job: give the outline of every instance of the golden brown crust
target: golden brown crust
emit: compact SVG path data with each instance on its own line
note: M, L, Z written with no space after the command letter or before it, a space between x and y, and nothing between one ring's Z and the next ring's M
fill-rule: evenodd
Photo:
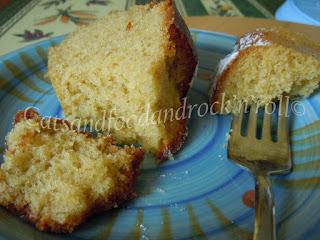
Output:
M176 60L174 64L174 69L171 70L174 71L179 72L175 74L180 74L185 77L182 81L178 81L178 88L181 94L181 100L186 96L190 86L198 61L196 50L189 30L184 21L177 8L172 0L167 0L167 21L170 36L170 40L175 44L176 52Z
M183 119L178 122L178 127L174 131L178 132L177 133L175 136L170 142L166 143L163 144L164 147L156 154L156 158L159 163L160 163L166 160L175 153L179 151L184 143L188 133L187 123L187 119Z
M79 225L95 213L105 211L118 206L120 204L125 201L135 197L134 186L136 178L139 174L140 165L144 157L144 150L141 148L132 148L125 145L125 149L127 153L133 156L130 167L125 169L120 169L121 173L127 177L127 181L121 183L117 188L118 192L113 192L108 198L108 200L104 199L97 199L85 213L72 217L68 222L61 224L49 218L36 217L32 216L31 211L28 205L20 206L12 204L4 205L4 207L14 214L22 218L26 221L34 225L38 230L42 231L58 233L70 233ZM25 110L21 111L16 114L14 124L27 120L32 119L40 122L41 117L35 109L30 108ZM74 130L89 137L93 137L90 133L78 131L67 120L61 119L54 119L58 125L67 124L70 130ZM110 136L105 137L105 141L113 144L115 140ZM6 180L0 168L0 181ZM53 121L49 121L51 125ZM48 128L44 129L48 131Z
M212 109L213 113L222 113L223 109L221 109L222 107L222 94L224 93L224 89L226 77L228 73L232 67L232 64L230 67L229 65L226 69L216 81L217 81L216 86L211 96L210 105Z
M291 48L295 50L314 57L318 59L320 59L320 45L313 41L309 39L304 35L303 34L290 31L284 28L275 28L271 29L267 29L257 30L251 33L252 34L260 34L262 39L267 42L271 42L273 45L278 44L288 48Z
M24 120L35 119L39 117L40 116L38 112L34 109L33 108L29 108L27 109L26 109L17 113L15 116L14 123L14 125Z
M176 57L175 61L172 65L170 72L170 77L176 79L177 85L176 86L180 93L180 98L181 106L183 106L183 100L186 96L191 84L198 61L195 47L192 40L189 30L172 0L167 0L166 3L165 10L167 14L167 25L169 30L170 40L174 44L176 51ZM175 126L170 126L168 131L176 132L175 136L168 142L164 143L162 149L156 153L156 157L159 162L166 160L170 155L175 153L180 150L187 136L187 119L183 118L178 123L172 124Z

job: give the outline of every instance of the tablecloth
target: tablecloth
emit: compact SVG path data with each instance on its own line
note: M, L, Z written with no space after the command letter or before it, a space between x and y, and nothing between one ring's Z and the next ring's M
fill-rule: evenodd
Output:
M114 10L122 10L130 8L133 4L145 4L151 0L0 0L0 55L4 54L32 43L48 38L68 33L76 29L77 26L88 23ZM264 18L273 18L275 11L284 0L175 0L177 7L183 16L205 16L209 15L222 16L244 16Z

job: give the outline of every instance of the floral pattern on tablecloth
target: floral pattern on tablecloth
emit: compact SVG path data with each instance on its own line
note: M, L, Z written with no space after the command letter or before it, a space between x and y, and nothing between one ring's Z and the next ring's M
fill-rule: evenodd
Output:
M243 15L238 9L232 2L231 0L204 0L202 1L207 10L210 15L227 16L241 16Z
M93 12L82 10L73 10L71 6L69 6L65 8L57 8L55 14L38 20L36 20L36 26L43 25L45 25L56 21L60 21L62 23L67 23L71 22L79 26L88 24L92 21L97 19L97 17Z

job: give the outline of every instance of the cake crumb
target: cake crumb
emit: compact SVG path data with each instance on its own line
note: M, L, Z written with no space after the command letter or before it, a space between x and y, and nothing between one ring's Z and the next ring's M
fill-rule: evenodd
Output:
M161 193L165 193L166 191L162 188L158 188L160 187L156 188L156 192Z
M6 138L8 149L4 154L4 161L1 165L0 172L0 205L29 221L35 224L36 228L42 231L61 233L69 233L86 220L91 214L113 208L135 196L134 189L134 182L137 176L140 164L145 152L140 148L126 146L122 147L117 146L111 136L95 137L89 133L80 131L69 122L53 118L48 119L41 116L33 109L28 108L24 111L17 113L13 128ZM43 126L42 121L46 123Z

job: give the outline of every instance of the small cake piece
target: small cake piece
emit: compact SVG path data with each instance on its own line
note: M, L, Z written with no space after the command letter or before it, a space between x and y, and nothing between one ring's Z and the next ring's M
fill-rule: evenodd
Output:
M197 63L197 59L190 34L182 18L179 14L172 0L164 0L141 6L134 6L128 11L115 11L88 26L80 28L65 39L60 46L51 47L49 51L48 73L65 114L69 120L80 119L85 126L88 122L99 130L111 132L118 142L128 144L139 143L148 151L156 155L159 160L163 160L180 149L185 140L187 132L187 126L186 119L176 112L182 106L194 74Z
M143 150L139 148L127 147L121 148L115 145L113 139L109 136L94 137L87 133L79 132L71 126L69 122L59 119L42 119L37 112L32 109L17 113L14 128L8 135L6 139L7 148L4 155L4 161L0 169L0 204L14 213L32 223L41 231L59 232L72 232L74 228L83 222L91 215L117 206L124 201L130 199L134 196L133 185L139 170L139 166L144 156Z
M263 29L247 33L237 41L234 51L224 59L220 63L216 77L209 95L210 100L215 112L226 113L238 113L244 101L249 105L254 102L258 103L261 106L280 97L284 93L293 96L309 96L319 86L320 78L320 45L313 42L300 34L294 33L284 29Z

